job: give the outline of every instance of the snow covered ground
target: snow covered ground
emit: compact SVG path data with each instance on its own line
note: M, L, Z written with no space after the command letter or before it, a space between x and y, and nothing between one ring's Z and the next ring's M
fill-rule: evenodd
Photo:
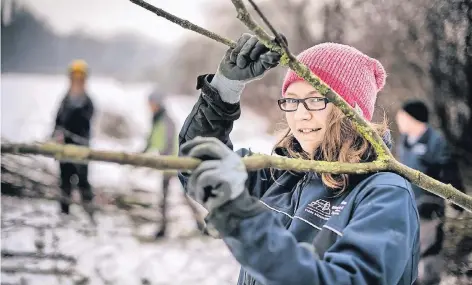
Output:
M78 207L72 207L73 219L65 221L57 215L58 208L55 202L24 200L2 196L2 250L34 252L36 240L44 240L46 253L59 252L77 258L77 263L73 268L76 275L73 279L67 277L59 278L42 274L1 274L2 284L22 284L20 278L26 278L27 284L79 284L83 276L89 277L89 284L234 284L238 273L238 265L221 241L195 234L195 224L188 209L183 200L179 183L175 180L171 184L170 237L157 243L141 243L132 233L131 223L125 215L99 214L97 232L91 234L83 211ZM62 76L2 74L1 83L1 138L16 142L41 142L48 137L52 129L56 111L67 85L67 78ZM97 112L97 120L94 124L94 132L91 147L95 149L133 152L142 149L149 125L150 116L146 103L147 94L153 86L146 84L123 84L112 79L91 77L89 87ZM90 162L89 180L94 187L106 187L118 192L128 192L133 186L155 192L160 177L135 168L108 163ZM249 110L243 110L242 117L235 125L232 137L235 148L249 147L258 152L269 153L275 138L262 134L267 125L266 121ZM101 134L97 123L105 112L124 115L130 128L131 138L124 140L116 140ZM197 99L193 97L173 95L165 102L179 128ZM35 263L30 260L14 260L2 257L2 268L18 266L47 269L53 268L56 263ZM57 163L53 159L40 157L54 173L58 171ZM41 232L44 227L54 228ZM68 265L62 262L59 267ZM21 226L17 223L28 223Z

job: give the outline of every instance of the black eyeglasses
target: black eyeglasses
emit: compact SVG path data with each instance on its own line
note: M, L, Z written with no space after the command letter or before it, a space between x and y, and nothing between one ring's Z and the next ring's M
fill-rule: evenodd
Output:
M326 108L327 103L329 103L329 99L328 99L324 97L310 97L302 99L290 98L284 98L278 99L278 103L279 107L282 111L289 112L293 112L297 110L298 108L299 103L302 103L307 110L312 111L318 111L322 110Z

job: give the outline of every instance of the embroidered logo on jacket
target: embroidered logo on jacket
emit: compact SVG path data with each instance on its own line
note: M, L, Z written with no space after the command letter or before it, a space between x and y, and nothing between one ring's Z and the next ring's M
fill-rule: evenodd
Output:
M327 220L331 217L331 205L329 201L321 200L323 199L319 199L310 203L309 203L305 209L305 211L318 217L322 219Z
M329 218L333 215L339 215L340 213L344 208L346 204L345 200L339 204L341 205L333 205L332 207L330 202L322 199L319 199L310 203L309 203L305 209L305 212L307 212L320 218L324 220L329 220Z

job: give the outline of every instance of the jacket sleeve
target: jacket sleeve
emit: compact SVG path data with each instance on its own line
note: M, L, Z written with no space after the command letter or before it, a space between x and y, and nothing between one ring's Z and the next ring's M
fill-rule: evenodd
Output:
M272 211L264 211L255 216L241 221L238 225L231 229L223 226L217 228L232 253L246 271L261 283L266 285L293 284L313 285L318 284L398 284L403 274L410 258L417 248L413 248L417 241L419 233L417 213L415 209L413 198L406 188L395 186L378 185L369 189L365 189L363 195L354 207L351 220L334 243L324 254L322 259L302 243L298 243L294 236L285 229Z
M231 149L233 149L233 145L230 138L230 134L233 128L233 124L240 116L240 103L229 104L221 100L217 90L210 85L213 74L199 76L197 80L197 90L201 89L201 93L191 112L186 119L179 134L179 146L190 140L198 136L205 137L213 137L217 138L224 143ZM261 196L263 191L268 188L270 180L270 174L268 170L248 172L249 176L246 188L250 189L250 194L259 197ZM185 189L188 175L179 171L179 178ZM241 149L236 152L242 156L252 155L251 151L247 149Z
M80 111L80 117L83 122L84 128L85 129L88 131L90 131L91 127L91 123L92 117L93 117L95 112L95 108L93 103L91 99L88 96L87 98L87 103Z
M86 106L82 109L81 115L84 120L90 123L94 114L95 110L94 104L90 98L87 98L87 102Z

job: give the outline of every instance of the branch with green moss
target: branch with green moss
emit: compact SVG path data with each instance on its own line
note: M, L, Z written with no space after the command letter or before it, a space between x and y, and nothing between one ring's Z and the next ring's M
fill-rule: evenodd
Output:
M237 12L237 18L243 22L269 49L282 53L281 65L287 66L291 69L299 76L312 85L318 92L326 97L344 113L352 121L355 126L357 131L372 145L377 155L376 161L372 162L373 167L371 172L375 171L384 170L393 171L401 175L422 188L454 203L472 212L472 198L451 186L440 182L420 172L410 168L402 164L395 159L388 148L385 143L379 135L362 116L349 105L345 100L318 77L305 65L298 61L295 56L291 54L284 42L280 40L280 36L262 12L252 0L249 1L255 10L274 34L276 41L270 35L265 32L261 26L254 21L244 4L242 0L231 0ZM324 165L325 172L331 172L327 170L336 170L345 173L351 169L345 165L338 166L329 163ZM365 165L354 165L354 167L363 169L370 168ZM233 41L228 46L234 47Z
M393 171L406 178L413 183L462 207L472 213L472 197L460 192L450 185L444 184L418 171L412 169L394 160L383 161L379 160L367 163L345 163L295 159L260 154L256 154L242 159L248 171L254 171L259 169L272 168L297 171L310 171L319 173L350 174L363 174L382 171ZM173 156L151 156L147 154L105 151L94 150L86 147L71 145L64 145L51 143L43 144L2 144L1 153L20 154L37 154L54 158L61 161L67 161L77 163L85 163L89 161L99 161L153 168L160 170L193 170L202 162L198 159Z
M238 18L267 46L282 53L282 58L286 60L285 64L299 76L309 83L322 95L326 97L335 105L352 121L355 126L357 131L372 145L377 155L377 159L373 163L377 162L386 166L384 170L389 170L394 171L406 178L411 182L441 197L472 211L472 197L462 193L453 187L440 182L420 172L403 165L394 158L387 146L380 136L363 117L348 104L345 100L318 77L305 65L300 62L291 54L287 48L271 41L271 37L255 22L249 13L242 0L231 0L236 9ZM278 35L261 11L254 2L255 1L249 0L256 11L271 29L276 36Z
M20 154L37 154L54 158L58 160L76 163L85 163L89 161L99 161L153 168L159 170L194 170L201 162L200 160L193 158L173 156L163 156L138 153L132 153L94 150L86 147L74 145L65 145L53 143L45 143L43 144L3 144L1 147L1 153ZM327 172L336 174L345 173L365 174L385 169L386 164L381 162L359 163L343 163L294 159L258 154L252 156L243 158L244 163L248 171L252 171L265 168L275 168L283 170L306 171L311 171L321 173Z
M275 51L282 53L282 64L287 66L295 72L300 77L309 83L322 95L326 97L344 113L354 124L358 132L367 140L371 143L377 154L378 160L387 161L392 157L389 149L379 135L372 129L367 121L356 111L338 94L333 90L310 70L307 66L298 61L294 55L289 52L287 48L283 48L279 43L273 41L272 37L266 33L254 19L250 15L242 0L231 0L237 11L237 18L241 20L246 27L250 29L266 46ZM266 22L269 27L273 27L253 1L250 1L255 9ZM279 34L275 32L276 36Z

